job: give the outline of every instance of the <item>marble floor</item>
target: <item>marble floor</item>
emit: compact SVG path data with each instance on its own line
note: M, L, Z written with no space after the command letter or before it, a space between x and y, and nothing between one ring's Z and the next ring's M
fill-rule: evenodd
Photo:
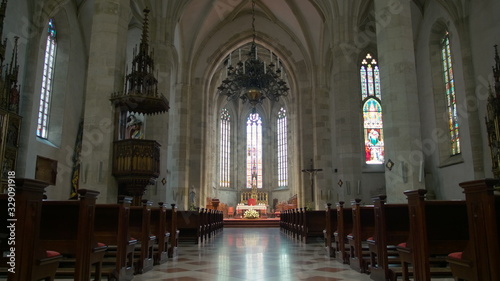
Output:
M180 280L184 281L205 280L231 281L250 280L327 280L331 281L342 280L348 281L353 280L360 281L371 280L368 275L355 272L347 266L337 262L326 256L322 240L315 241L305 244L292 239L283 233L277 228L225 228L211 239L199 245L180 243L178 257L173 259L162 265L156 267L151 271L144 274L135 276L134 281L161 281Z
M240 281L244 280L253 281L309 280L314 281L366 281L371 280L368 275L357 272L325 255L323 241L319 239L306 244L297 241L284 234L277 228L224 228L224 230L202 244L196 245L192 243L180 243L178 256L159 266L148 272L134 277L133 281L195 281L199 280L222 281ZM453 279L436 279L440 281L453 281Z

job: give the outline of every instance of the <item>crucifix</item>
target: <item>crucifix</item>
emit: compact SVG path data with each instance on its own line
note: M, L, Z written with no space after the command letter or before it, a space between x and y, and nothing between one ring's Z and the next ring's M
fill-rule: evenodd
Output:
M313 201L315 200L314 193L314 177L318 171L319 172L323 170L324 169L315 169L313 166L313 159L311 159L310 169L303 169L302 172L305 172L309 174L311 182L311 200Z

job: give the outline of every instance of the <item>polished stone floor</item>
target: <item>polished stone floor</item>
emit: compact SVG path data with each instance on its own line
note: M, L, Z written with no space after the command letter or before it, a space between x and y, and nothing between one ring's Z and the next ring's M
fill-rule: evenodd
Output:
M347 281L354 280L358 281L371 280L368 275L355 272L348 267L333 260L325 255L325 250L321 240L311 242L307 244L301 243L280 232L279 228L225 228L209 241L199 245L181 243L178 257L173 259L162 265L156 266L154 270L141 275L136 275L134 281L207 280L229 281L252 280L343 280Z
M318 239L307 244L299 242L282 233L278 228L225 228L209 240L199 245L192 243L180 243L178 256L159 266L155 266L153 270L134 277L133 281L196 281L200 280L219 281L282 281L304 280L319 281L366 281L371 280L368 275L356 272L349 267L334 260L326 255L322 240ZM435 279L441 281L453 281L453 279ZM61 281L68 279L56 279Z

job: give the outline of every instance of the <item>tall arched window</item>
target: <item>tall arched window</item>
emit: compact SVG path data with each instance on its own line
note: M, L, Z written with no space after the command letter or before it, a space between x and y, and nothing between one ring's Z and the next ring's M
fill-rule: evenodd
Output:
M220 118L220 168L219 166L220 172L220 187L224 187L226 188L230 187L231 182L230 181L230 154L231 156L230 148L231 150L230 141L231 131L230 125L231 117L227 109L221 109Z
M459 126L458 121L456 99L454 79L450 46L449 34L447 31L442 41L441 48L442 62L444 77L446 102L448 114L448 119L450 139L450 151L451 155L456 155L461 153L460 145Z
M284 187L288 186L288 164L287 157L288 159L287 142L287 120L286 111L283 107L278 111L277 126L277 163L278 187Z
M383 124L382 119L381 94L379 68L375 59L368 53L366 57L362 60L360 71L363 106L364 135L365 145L365 160L366 164L384 164L384 158Z
M253 184L258 188L262 188L262 121L260 115L257 113L253 113L248 116L247 121L247 160L246 158L247 166L247 188L252 188Z
M37 126L37 131L36 133L38 137L46 139L48 138L49 114L52 93L53 81L54 69L57 45L56 38L56 29L54 24L53 19L50 19L48 25L48 33L45 51L44 65L40 98L40 102Z

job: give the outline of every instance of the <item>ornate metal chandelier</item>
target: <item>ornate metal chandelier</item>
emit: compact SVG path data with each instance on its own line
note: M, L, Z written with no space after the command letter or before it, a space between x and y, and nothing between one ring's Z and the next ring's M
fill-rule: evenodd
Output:
M269 50L269 63L260 59L255 41L256 34L255 31L255 1L252 1L252 22L253 38L248 55L248 59L244 61L241 60L241 47L238 51L238 61L234 66L232 63L232 52L225 61L226 69L226 77L218 88L218 93L227 96L228 101L238 98L242 99L243 103L249 102L255 112L255 106L261 103L266 97L272 101L278 101L280 96L286 96L289 89L286 82L286 76L283 71L282 66L278 57Z

